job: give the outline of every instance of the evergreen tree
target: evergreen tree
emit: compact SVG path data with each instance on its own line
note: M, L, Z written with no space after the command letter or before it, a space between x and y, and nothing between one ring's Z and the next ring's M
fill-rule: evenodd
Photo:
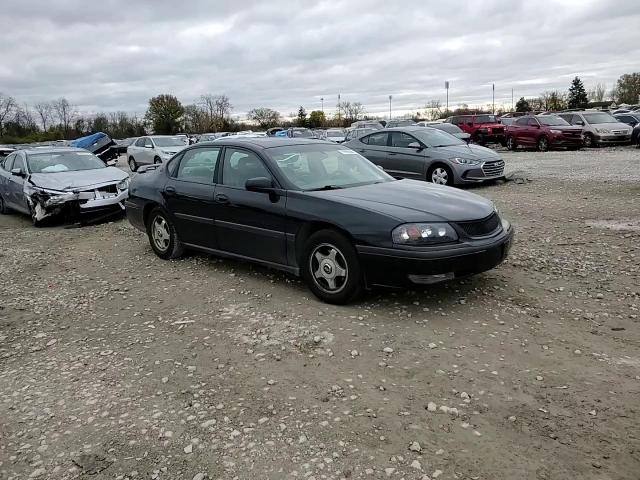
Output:
M529 104L527 100L523 97L521 97L516 104L516 112L527 112L531 111L530 105Z
M568 107L571 109L580 108L584 108L588 103L588 98L586 90L580 78L576 76L573 80L568 94Z
M304 107L300 106L299 109L297 117L297 123L299 127L304 127L306 126L307 116L306 109L305 111Z

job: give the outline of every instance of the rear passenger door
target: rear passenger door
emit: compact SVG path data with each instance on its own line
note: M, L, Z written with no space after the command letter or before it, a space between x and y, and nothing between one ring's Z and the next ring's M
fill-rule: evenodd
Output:
M386 170L388 158L387 156L388 150L388 132L377 132L361 137L359 140L359 146L355 149L373 163L382 167Z
M11 170L20 169L22 173L22 176L10 174L8 177L8 195L7 202L13 208L25 213L29 212L24 193L24 187L25 179L27 174L26 159L24 152L17 152Z
M389 132L390 138L390 143L385 164L385 171L396 178L406 178L424 180L426 177L426 153L425 149L408 148L408 145L414 143L421 144L416 138L404 132L395 132Z

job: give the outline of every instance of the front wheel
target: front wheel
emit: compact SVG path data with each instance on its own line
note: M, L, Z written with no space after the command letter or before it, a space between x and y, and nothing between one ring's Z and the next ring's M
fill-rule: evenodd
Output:
M517 148L517 145L515 140L513 136L509 136L507 139L506 146L508 150L513 151Z
M9 212L8 208L2 196L0 194L0 214L8 214Z
M474 142L481 146L483 146L486 144L486 140L484 135L480 133L476 133L473 138L474 138Z
M151 247L158 256L163 259L169 259L178 258L184 252L184 248L178 236L175 226L166 212L166 211L160 208L155 208L149 215L147 223L147 231Z
M136 172L138 167L136 162L134 158L131 156L130 158L129 156L128 163L129 167L132 172Z
M594 136L590 133L586 133L583 138L583 142L584 146L588 148L596 146L595 145Z
M429 172L427 176L427 180L435 184L450 186L453 185L453 174L450 168L444 165L439 164L432 167Z
M542 136L538 139L537 146L538 151L542 152L546 152L549 148L549 142L547 138L544 136Z
M303 255L302 266L302 276L313 293L322 301L333 304L346 304L358 297L361 293L363 288L363 279L357 254L351 242L343 235L333 230L322 230L313 234L306 242Z
M160 158L161 157L155 157L154 160L154 164L161 164L162 162Z

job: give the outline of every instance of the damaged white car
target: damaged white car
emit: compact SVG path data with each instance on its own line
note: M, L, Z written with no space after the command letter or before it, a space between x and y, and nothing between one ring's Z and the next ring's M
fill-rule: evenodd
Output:
M106 166L104 162L88 151L80 148L66 148L55 147L44 149L32 149L18 150L0 161L0 214L13 210L30 215L35 226L39 226L45 219L62 216L67 222L85 224L124 212L124 202L128 196L129 174L117 168Z

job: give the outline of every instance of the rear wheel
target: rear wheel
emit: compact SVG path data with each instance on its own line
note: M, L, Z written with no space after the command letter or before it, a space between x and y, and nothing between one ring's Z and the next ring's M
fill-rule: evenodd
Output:
M432 167L429 171L427 176L427 180L434 184L445 185L449 186L453 185L453 174L450 168L442 164L437 164Z
M547 138L548 137L542 136L538 139L537 146L538 151L542 152L546 152L549 148L549 142Z
M154 160L154 164L161 164L162 162L160 158L161 157L155 157Z
M0 194L0 214L8 214L9 212L9 210L5 203L5 202L2 196Z
M513 136L509 136L507 139L506 144L507 149L512 151L516 149L517 147L517 145L514 137Z
M153 250L160 258L167 259L178 258L184 252L184 248L178 237L176 229L168 214L163 209L158 207L153 210L149 215L147 223L147 231L150 243Z
M138 166L134 158L135 157L130 156L128 160L128 164L130 169L132 172L136 172L138 167Z
M359 261L355 249L349 240L344 235L329 229L316 232L308 239L305 245L302 262L302 276L313 293L322 301L334 304L346 304L353 300L361 294L363 287L363 280Z
M486 140L484 135L481 133L476 133L473 138L474 138L474 142L482 146L483 146L486 144Z

